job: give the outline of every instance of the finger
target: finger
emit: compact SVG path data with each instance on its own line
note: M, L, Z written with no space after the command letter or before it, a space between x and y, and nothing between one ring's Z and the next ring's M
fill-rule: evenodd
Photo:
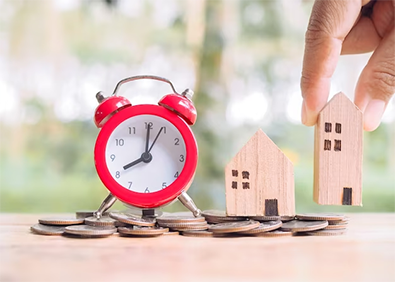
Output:
M327 101L329 93L331 79L340 55L343 41L353 26L360 13L362 1L317 0L314 4L310 20L306 34L306 41L301 82L301 87L303 99L302 118L302 123L310 126L316 123L318 113L323 108Z
M354 26L345 39L343 43L342 48L341 55L350 54L354 54L365 53L373 51L377 47L380 42L382 38L378 34L373 22L370 18L366 17L361 17L357 24Z
M364 129L368 131L375 130L379 125L387 104L395 91L395 30L394 25L386 34L373 54L366 66L363 70L360 77L356 88L355 99L355 104L363 111L364 117Z

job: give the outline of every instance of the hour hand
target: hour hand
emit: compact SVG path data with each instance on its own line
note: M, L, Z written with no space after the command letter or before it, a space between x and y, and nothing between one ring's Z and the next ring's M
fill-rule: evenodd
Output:
M134 166L139 163L144 161L143 157L140 157L140 158L124 166L123 167L124 170L128 170L127 169Z

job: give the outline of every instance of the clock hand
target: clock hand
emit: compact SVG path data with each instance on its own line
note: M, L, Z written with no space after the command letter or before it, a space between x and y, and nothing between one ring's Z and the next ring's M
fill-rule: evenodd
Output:
M150 123L147 123L147 129L146 142L145 151L146 153L149 152L149 140L150 130L151 128Z
M139 163L144 161L144 159L145 158L141 157L140 158L124 166L123 167L124 171L125 170Z
M158 133L149 149L147 152L149 153L157 140L162 131L164 127L161 127L161 128Z

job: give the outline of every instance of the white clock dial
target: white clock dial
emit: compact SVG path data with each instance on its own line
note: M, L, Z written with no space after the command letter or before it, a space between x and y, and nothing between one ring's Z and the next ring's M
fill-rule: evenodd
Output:
M186 156L186 146L181 134L175 126L165 119L154 115L138 115L125 120L116 127L110 136L107 143L105 154L107 167L113 179L126 189L136 192L143 193L152 193L164 189L175 181L180 174L185 164ZM146 146L147 133L149 127L149 138Z

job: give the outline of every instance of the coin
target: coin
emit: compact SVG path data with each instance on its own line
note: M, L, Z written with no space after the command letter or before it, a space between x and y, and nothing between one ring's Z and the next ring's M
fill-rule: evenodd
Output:
M109 216L112 218L124 223L141 226L154 226L156 221L152 218L143 218L139 216L128 213L116 212L110 212Z
M92 217L85 218L85 224L87 225L101 227L115 227L115 224L116 220L107 216L102 216L102 217L98 219L98 218L92 216Z
M134 226L123 222L121 222L116 220L114 223L114 226L117 227L127 227Z
M240 232L250 230L255 228L259 226L261 222L250 220L246 221L233 222L225 223L221 223L210 226L209 231L211 231L217 233L227 233Z
M162 222L158 222L159 225L163 227L175 228L180 227L198 226L201 225L207 225L207 222L205 221L201 222L185 222L175 223L171 222L169 223Z
M294 221L284 222L281 227L281 230L285 231L298 232L311 231L325 228L328 224L328 222L326 221L310 221L292 220Z
M67 226L65 229L65 233L68 234L76 235L93 237L100 237L107 236L111 235L117 231L117 229L115 228L101 228L92 226L84 225L77 225L73 226Z
M209 226L208 224L205 224L201 225L194 225L178 227L172 227L171 229L175 231L186 231L197 230L195 231L202 230L206 230L210 227Z
M290 221L295 219L295 216L280 216L280 220L283 222L285 222Z
M38 219L39 223L47 225L73 225L85 223L83 218L76 219L78 218L61 218L63 217L56 218L50 217L52 218L48 218Z
M196 217L190 212L181 212L179 213L175 213L163 215L157 218L157 222L160 224L165 223L185 223L204 222L205 218L201 216L197 217Z
M96 212L96 210L80 210L76 211L76 218L85 218L94 216L94 212ZM102 214L104 216L106 216L110 213L107 211Z
M314 220L312 221L321 220L336 221L340 220L344 220L345 216L340 214L328 213L304 213L300 214L297 214L296 217L297 219L302 220Z
M158 236L163 234L164 233L169 231L169 229L168 228L156 227L148 227L135 226L131 227L119 227L118 230L119 233L125 235L142 236L146 237L151 236Z
M164 233L163 232L163 236L170 236L179 235L181 234L177 231L169 231Z
M262 221L275 221L280 220L280 216L253 216L249 218L252 218L250 219L256 220L261 222Z
M345 229L347 228L347 224L341 225L342 224L339 224L335 225L329 225L324 228L324 230L332 230Z
M309 235L316 236L333 236L342 235L346 233L346 229L340 229L336 230L321 230L310 232L305 232Z
M52 226L40 224L36 224L32 226L31 227L31 231L37 234L44 235L62 235L64 232L65 226Z
M225 211L215 210L206 210L202 212L202 216L206 218L209 223L212 220L217 221L215 220L231 221L235 221L246 220L246 217L234 216L227 216L226 212ZM209 221L208 219L209 217Z
M237 233L241 234L246 235L251 235L259 233L271 231L277 229L282 226L282 222L279 220L277 221L269 221L260 223L260 225L256 228L250 230L239 232Z
M213 237L213 232L208 231L204 230L190 230L188 231L183 231L182 234L183 236L196 237Z
M333 220L328 221L329 223L329 225L345 225L349 223L349 219L348 218L344 218L346 219L335 221L331 221Z
M259 233L258 233L253 236L258 237L278 237L291 236L292 234L293 233L289 231L275 230L274 231Z

